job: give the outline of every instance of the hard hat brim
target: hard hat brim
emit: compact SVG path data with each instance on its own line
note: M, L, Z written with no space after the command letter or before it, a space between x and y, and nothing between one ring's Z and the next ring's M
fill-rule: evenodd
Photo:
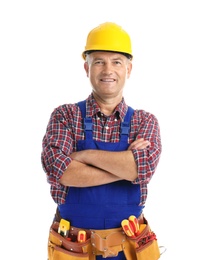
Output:
M130 54L123 52L108 50L86 50L88 51L84 51L82 54L83 59L85 60L87 55L88 55L93 52L99 52L97 51L102 52L110 52L117 53L121 54L125 56L130 60L132 60L133 56Z

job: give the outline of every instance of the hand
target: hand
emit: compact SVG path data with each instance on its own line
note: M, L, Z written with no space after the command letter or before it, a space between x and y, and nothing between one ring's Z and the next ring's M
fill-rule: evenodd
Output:
M144 149L151 144L150 143L150 142L146 140L143 139L145 138L141 138L137 140L136 140L130 144L130 147L129 145L128 150L139 149Z

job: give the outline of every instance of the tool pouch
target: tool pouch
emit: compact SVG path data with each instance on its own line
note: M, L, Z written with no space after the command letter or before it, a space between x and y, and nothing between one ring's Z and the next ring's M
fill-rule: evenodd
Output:
M145 223L144 228L139 235L135 238L131 238L127 237L127 243L125 243L125 246L123 250L126 258L128 260L158 260L160 257L160 252L158 244L155 233L151 230L146 220L147 219L144 219Z
M77 240L77 234L80 229L75 227L71 226L69 233L69 237L70 241L65 237L61 236L58 232L59 222L55 222L51 225L49 234L48 245L48 260L95 260L97 255L101 255L105 258L117 256L120 251L123 251L127 260L158 260L160 257L160 253L157 241L155 234L151 230L145 218L144 220L144 228L138 236L134 238L130 238L124 234L122 228L118 228L102 230L85 230L87 235L87 241L80 243L76 242Z
M96 259L91 257L91 246L90 235L91 234L87 233L87 238L88 238L85 242L79 243L73 241L77 241L77 233L79 229L77 229L73 227L71 227L69 237L70 241L65 237L61 236L58 232L59 222L55 222L51 225L50 229L48 243L48 260L85 260Z
M73 241L77 241L77 234L80 229L75 227L71 226L69 233L69 238L72 241L68 241L68 238L61 236L58 232L59 222L55 222L51 225L50 229L48 243L48 260L95 260L97 255L102 255L104 258L117 256L119 252L123 250L123 246L126 240L126 236L122 230L122 228L118 228L102 230L85 230L87 235L87 241L80 243Z

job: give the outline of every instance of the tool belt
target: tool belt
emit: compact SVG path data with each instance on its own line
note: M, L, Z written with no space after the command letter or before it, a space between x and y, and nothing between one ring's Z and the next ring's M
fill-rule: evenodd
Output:
M69 233L69 239L62 236L58 233L59 223L58 221L54 221L50 228L48 243L48 260L95 260L97 255L102 255L104 258L117 256L120 251L123 251L126 259L129 260L156 260L160 258L160 253L156 237L154 232L152 232L150 228L146 219L142 216L142 224L145 224L143 230L137 237L133 238L127 237L122 228L123 227L118 228L101 230L88 230L84 229L86 232L87 241L81 243L77 242L77 235L80 228L75 227L71 226Z

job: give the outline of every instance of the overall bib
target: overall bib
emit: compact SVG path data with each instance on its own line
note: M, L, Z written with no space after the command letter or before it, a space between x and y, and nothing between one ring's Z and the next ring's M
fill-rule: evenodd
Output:
M126 218L126 219L131 215L135 215L137 218L142 212L144 206L138 206L140 201L140 186L132 184L130 181L123 180L112 183L98 186L84 188L70 187L67 195L65 204L59 205L58 207L61 217L70 221L72 226L88 229L106 229L121 227L121 221ZM129 107L123 123L121 125L120 142L115 143L95 141L92 136L92 118L85 118L86 114L86 101L78 102L82 114L82 118L84 118L85 140L80 140L77 144L77 151L89 149L94 149L110 151L122 151L127 150L129 146L128 142L128 138L130 130L130 121L134 111L131 107ZM117 257L109 257L106 259L117 260L125 260L124 252L120 252ZM96 259L103 259L102 256L96 256Z

